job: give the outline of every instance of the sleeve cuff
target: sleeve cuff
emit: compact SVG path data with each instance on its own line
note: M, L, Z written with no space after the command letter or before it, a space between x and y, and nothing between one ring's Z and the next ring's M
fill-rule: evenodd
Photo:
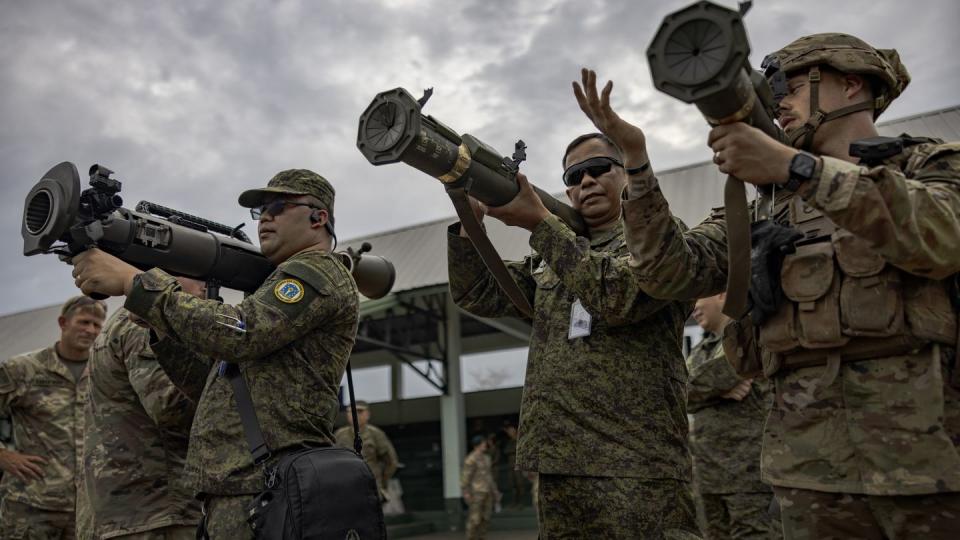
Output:
M854 192L861 173L863 169L859 165L828 156L821 156L822 165L818 175L801 188L801 196L814 207L824 212L841 211L847 209Z
M155 304L160 293L178 284L175 278L159 269L155 268L147 272L141 273L134 278L133 286L124 304L124 308L144 319L150 326L155 326L155 322L150 315L151 309Z
M655 220L660 218L663 213L669 213L669 206L662 192L659 188L655 188L641 198L630 198L623 201L621 210L625 228L634 227L639 230Z
M576 237L575 233L568 227L556 216L552 214L537 225L533 230L529 240L529 244L531 248L548 262L557 260L553 255L555 248L564 243L573 242Z

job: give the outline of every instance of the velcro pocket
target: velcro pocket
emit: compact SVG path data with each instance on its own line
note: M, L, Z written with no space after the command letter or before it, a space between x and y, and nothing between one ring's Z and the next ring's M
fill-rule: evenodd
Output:
M798 246L796 253L785 257L781 275L781 280L784 292L789 299L796 303L796 321L797 337L802 347L814 349L844 346L850 339L843 335L840 320L840 284L839 273L834 262L834 247L829 241Z
M837 262L845 275L853 277L860 277L873 276L879 274L886 264L881 255L864 240L857 237L848 231L844 230L838 230L833 235L832 240L836 253Z
M845 230L837 230L832 239L838 264L843 272L840 297L841 322L844 334L851 336L888 337L902 333L904 327L903 304L901 295L900 272L887 264L880 254L865 241Z
M935 281L909 275L903 275L904 307L906 322L914 336L924 339L955 346L958 327L957 315L952 306L945 281Z
M780 307L776 313L765 321L760 328L759 341L763 348L772 352L786 352L794 350L799 346L799 341L796 326L796 305L792 302L782 302Z
M864 277L844 276L841 288L841 313L844 334L852 336L887 337L902 333L904 328L904 312L900 292L900 274L894 267L889 267L876 275Z
M762 367L759 350L754 340L753 326L748 316L739 321L731 321L724 327L723 332L722 346L726 359L741 378L752 378L758 376L762 373Z

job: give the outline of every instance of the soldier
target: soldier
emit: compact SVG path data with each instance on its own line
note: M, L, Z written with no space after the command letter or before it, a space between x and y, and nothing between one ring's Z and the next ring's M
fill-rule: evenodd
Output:
M765 220L754 229L771 231L756 240L797 250L768 268L773 295L754 288L759 301L784 296L767 314L759 309L728 327L731 358L745 372L760 369L775 382L775 401L765 424L761 470L764 481L774 486L786 538L953 538L960 529L960 405L956 360L957 320L947 282L960 268L960 145L904 136L885 147L850 144L877 135L875 119L903 90L910 79L895 50L878 50L855 37L842 34L818 34L798 39L767 58L773 82L784 76L778 120L792 146L785 145L743 123L714 127L708 140L721 171L761 187L762 198L754 209ZM624 216L628 241L640 283L654 297L695 299L723 289L727 271L727 222L721 210L685 234L671 221L668 206L649 168L630 179ZM609 105L610 84L599 98L593 72L583 74L588 94L578 93L581 106L600 128L625 148L629 162L647 162L643 132L617 117ZM750 327L754 316L760 328L756 334ZM854 153L873 156L862 162Z
M0 485L0 538L75 538L76 477L83 432L82 405L87 393L88 377L86 368L91 346L101 330L106 313L106 304L85 296L78 296L67 301L61 309L58 321L61 332L59 341L48 348L14 357L0 365L0 413L12 417L15 441L18 451L0 448L0 467L4 472Z
M85 409L85 432L82 457L83 473L78 498L88 506L88 519L84 529L78 521L78 539L122 538L126 540L193 540L201 508L182 478L186 458L189 433L197 403L175 387L161 367L149 345L150 335L140 320L121 308L110 319L94 345L90 363L90 390ZM202 298L204 286L202 282L180 277L178 281L185 292Z
M760 452L763 421L770 407L772 394L767 380L742 379L726 360L720 341L722 329L730 320L721 312L724 294L697 300L692 316L705 332L705 336L690 353L687 362L690 379L688 387L688 411L692 416L690 446L701 513L704 517L703 530L707 539L772 539L781 537L779 520L771 517L768 511L773 495L771 489L760 481Z
M488 453L488 440L482 435L475 435L471 440L472 450L465 459L461 475L461 485L462 495L469 508L467 523L467 540L484 540L496 501L501 497L493 477L491 459Z
M521 191L514 200L500 208L486 208L472 200L479 220L485 212L507 224L531 230L530 244L536 254L506 266L534 309L533 329L521 408L516 462L521 470L539 472L539 512L541 537L633 538L664 535L669 538L695 535L698 530L690 486L691 468L687 446L686 371L680 343L691 303L654 300L641 290L628 261L620 219L620 195L627 177L620 150L600 133L576 137L563 156L568 197L590 228L590 239L580 237L544 207L522 173L517 176ZM448 259L451 295L460 307L480 317L522 316L498 285L458 223L448 233Z
M387 489L389 481L397 470L398 458L395 450L386 434L379 428L369 423L370 415L369 405L366 401L358 400L356 406L362 444L362 453L364 460L368 465L376 478L378 488L383 497L387 498ZM354 433L351 409L347 407L346 412L347 425L338 429L335 435L336 441L339 446L354 449Z
M358 321L358 292L351 275L332 251L334 189L326 179L309 170L287 170L274 175L266 188L244 191L238 200L257 220L262 253L277 267L260 288L236 307L196 298L181 291L175 278L156 268L145 273L95 248L74 258L76 283L83 290L127 296L125 306L161 335L159 347L168 342L218 360L236 362L245 381L266 440L270 442L271 455L262 467L254 465L245 437L230 381L220 374L221 363L209 371L191 431L186 468L194 492L204 497L205 529L214 540L252 538L252 531L246 523L247 507L264 486L264 470L273 466L279 458L306 445L334 444L333 423L339 407L338 390L354 340ZM162 365L177 386L194 379L198 367L205 372L208 364L188 355L173 354Z

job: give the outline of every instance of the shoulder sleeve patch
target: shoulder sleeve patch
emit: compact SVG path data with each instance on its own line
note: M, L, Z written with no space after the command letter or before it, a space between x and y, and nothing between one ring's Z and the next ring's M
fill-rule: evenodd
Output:
M290 304L299 302L304 296L304 286L298 279L286 278L277 282L273 288L273 292L276 298L282 302Z

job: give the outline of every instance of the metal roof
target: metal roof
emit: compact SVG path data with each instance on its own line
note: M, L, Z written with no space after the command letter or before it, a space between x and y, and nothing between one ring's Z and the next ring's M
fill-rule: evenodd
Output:
M390 259L398 270L394 293L447 284L446 228L457 219L451 217L345 241L341 245L358 247L364 242L371 242L373 253ZM689 225L699 223L713 207L722 204L722 175L710 161L658 172L660 185L674 213ZM14 355L52 345L59 336L57 317L60 305L54 305L0 317L0 361ZM960 141L960 105L883 123L877 125L881 134L892 136L904 133L942 138L946 140ZM506 226L494 219L486 219L485 223L491 240L505 259L519 259L531 252L528 242L529 234L525 230ZM227 302L238 302L241 296L233 291L223 290ZM111 312L120 305L119 299L110 299L108 303ZM556 194L559 199L566 200L564 194Z

